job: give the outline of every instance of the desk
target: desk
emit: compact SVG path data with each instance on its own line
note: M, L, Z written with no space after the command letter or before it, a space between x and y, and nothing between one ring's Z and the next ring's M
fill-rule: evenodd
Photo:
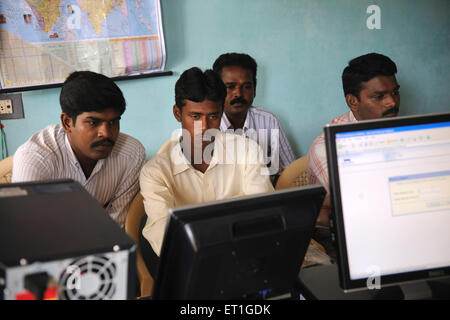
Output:
M299 274L299 289L301 293L306 299L321 300L362 300L385 299L391 299L400 300L404 298L403 293L399 286L394 286L383 288L380 290L364 290L346 293L341 289L339 283L338 268L336 264L331 265L324 265L306 268L302 269ZM450 299L450 279L444 279L442 280L429 280L423 284L428 284L433 299Z
M377 293L376 290L366 290L349 293L346 293L340 288L339 283L338 268L336 264L329 265L322 265L301 269L299 276L299 280L300 290L302 294L306 299L321 300L369 300L374 298Z

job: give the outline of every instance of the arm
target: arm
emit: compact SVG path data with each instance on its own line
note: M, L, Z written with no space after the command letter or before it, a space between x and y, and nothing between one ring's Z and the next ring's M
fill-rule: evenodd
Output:
M308 184L314 184L319 183L323 185L327 192L329 192L328 173L328 169L327 162L324 135L322 131L316 138L313 142L309 150L307 155L308 169Z
M327 193L324 200L321 208L319 212L319 216L317 222L318 225L325 226L329 226L329 216L331 212L331 207L329 189L329 184L328 169L326 155L324 136L323 132L317 136L308 152L307 156L308 166L308 183L313 184L320 183L326 189Z
M280 172L286 168L287 166L295 160L294 152L293 151L285 133L279 121L277 119L279 130L279 140L278 138L279 146L279 158Z
M319 212L318 218L316 222L317 222L317 225L327 227L329 227L329 223L331 211L330 195L331 194L327 193L322 204L322 206Z
M105 208L107 212L113 216L118 223L122 226L124 225L127 213L131 202L139 190L139 175L142 167L145 161L145 150L140 144L139 147L136 151L136 160L130 163L128 170L123 174L123 178L120 182L112 198L109 202L107 207Z
M154 252L159 256L161 251L162 244L168 219L168 209L174 207L174 197L173 192L166 182L160 169L150 160L142 169L140 176L140 183L141 193L144 199L144 205L146 213L148 217L146 224L142 232L144 237L148 240Z
M24 182L31 181L48 180L52 178L52 174L49 165L49 161L45 159L45 157L40 154L36 152L27 152L20 149L14 154L13 163L12 175L11 182Z

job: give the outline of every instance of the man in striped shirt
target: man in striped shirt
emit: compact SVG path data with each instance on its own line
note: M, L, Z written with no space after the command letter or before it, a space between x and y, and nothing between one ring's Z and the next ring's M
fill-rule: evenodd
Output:
M224 111L220 126L220 130L242 134L258 142L263 151L265 156L265 160L271 174L275 180L277 175L296 159L280 122L275 115L266 110L252 106L253 100L255 96L257 65L254 59L250 56L246 54L236 53L227 53L219 56L213 65L213 70L220 75L227 89L227 95L225 100Z
M109 78L103 75L87 71L73 72L65 81L60 96L60 102L62 110L61 119L61 124L51 125L36 133L15 152L13 165L12 182L18 182L63 179L68 178L79 182L93 197L97 199L110 215L119 225L123 226L129 205L139 189L139 174L145 160L145 150L141 143L130 136L119 132L120 128L119 124L121 116L125 110L126 102L119 87Z
M356 58L350 61L348 66L344 70L342 76L343 87L346 103L350 110L346 113L332 120L331 124L354 122L361 120L377 119L387 117L395 117L398 113L400 105L400 101L399 86L396 79L397 68L394 62L386 56L375 53L371 53ZM329 215L331 211L327 160L326 155L324 134L323 130L316 138L312 144L307 154L308 166L308 184L321 183L327 191L327 195L324 200L317 222L319 226L329 227Z

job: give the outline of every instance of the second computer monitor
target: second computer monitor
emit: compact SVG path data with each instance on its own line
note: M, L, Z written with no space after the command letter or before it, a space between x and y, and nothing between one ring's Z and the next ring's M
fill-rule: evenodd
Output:
M323 186L310 186L281 191L173 209L171 210L162 249L160 264L152 295L154 299L261 299L278 296L288 293L294 288L301 265L312 235L315 223L325 192Z
M336 238L338 249L338 257L341 285L346 290L379 286L449 276L450 270L450 113L443 114L402 117L386 120L362 121L356 123L325 126L325 132Z

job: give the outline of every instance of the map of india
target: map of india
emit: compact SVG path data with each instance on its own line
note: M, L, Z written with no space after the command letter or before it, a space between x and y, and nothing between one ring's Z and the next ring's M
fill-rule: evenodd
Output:
M122 3L122 0L107 0L103 1L89 0L83 0L81 6L81 10L84 10L88 12L89 21L90 21L97 35L101 32L102 26L102 22L105 18L112 10L112 9L116 7L120 7Z
M27 2L35 13L36 18L39 24L43 28L45 32L50 32L51 28L55 23L57 19L61 16L59 10L60 0L47 0L49 1L41 0L27 0Z
M64 81L68 74L76 70L92 70L112 77L164 71L166 57L159 0L1 0L0 5L0 85L2 89L60 83Z

